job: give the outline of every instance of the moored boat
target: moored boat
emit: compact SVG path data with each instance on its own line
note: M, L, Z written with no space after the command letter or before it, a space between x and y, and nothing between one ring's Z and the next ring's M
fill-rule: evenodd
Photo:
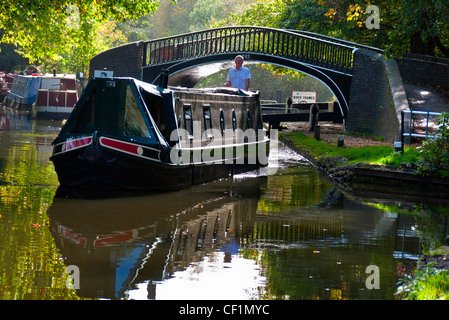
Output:
M32 111L31 115L33 119L46 120L58 120L67 119L69 115L72 111L78 100L78 95L76 77L74 74L57 74L47 74L42 77L36 99L32 107Z
M16 75L11 86L10 90L5 98L4 103L5 106L29 113L31 111L32 105L36 101L37 94L42 76L40 75Z
M93 78L87 86L60 133L53 143L53 161L61 186L100 190L175 190L225 177L231 174L253 170L268 164L269 140L262 126L259 93L227 88L196 89L159 87L131 78Z
M5 74L4 72L0 72L0 103L3 103L5 98L9 92L13 82L14 76L13 74Z

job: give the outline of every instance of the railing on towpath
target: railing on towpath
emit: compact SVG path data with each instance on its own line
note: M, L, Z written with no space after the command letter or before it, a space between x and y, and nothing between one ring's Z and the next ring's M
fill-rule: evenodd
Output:
M262 107L261 105L262 112L264 115L269 114L286 114L299 113L300 111L299 109L294 107L290 107L286 105L285 106L273 105L274 106L267 105L263 105Z
M404 139L408 137L408 143L410 146L413 137L426 139L430 137L431 138L435 136L429 133L429 121L430 117L441 117L442 113L426 111L403 110L401 113L401 142L404 146ZM426 125L425 128L425 133L415 133L415 129L413 115L418 115L425 116ZM406 122L405 116L407 114L409 115L408 122L407 126L405 120ZM443 117L443 124L444 126L447 120ZM406 128L408 130L406 133Z

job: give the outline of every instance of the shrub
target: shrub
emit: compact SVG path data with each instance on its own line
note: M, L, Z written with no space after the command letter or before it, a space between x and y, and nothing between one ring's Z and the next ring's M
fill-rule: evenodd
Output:
M418 169L418 173L424 175L428 175L436 172L442 169L446 169L449 164L449 113L443 113L439 118L437 125L437 130L435 135L427 139L419 149L420 151L420 159Z
M449 299L449 280L447 270L443 270L430 267L427 267L422 270L418 271L412 276L406 276L400 281L395 295L400 299L409 300L445 300Z

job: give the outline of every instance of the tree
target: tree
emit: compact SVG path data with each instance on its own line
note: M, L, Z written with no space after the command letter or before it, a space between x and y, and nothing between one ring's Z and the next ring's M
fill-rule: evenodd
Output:
M2 43L0 45L0 71L7 72L7 73L14 72L16 68L16 70L25 70L29 63L28 59L23 58L15 52L15 45Z
M287 29L292 29L309 31L367 45L385 49L387 54L397 56L405 52L416 53L449 57L449 8L446 4L447 0L425 0L421 1L405 0L376 0L375 3L368 0L258 0L241 15L230 15L219 24L224 25L234 24L245 25L255 25ZM380 29L367 29L366 22L373 12L365 10L374 3L380 10Z
M160 6L153 16L149 18L151 28L149 31L149 39L153 39L186 33L190 31L191 22L189 15L193 8L197 0L178 0L176 3L170 0L160 0Z
M449 58L449 8L446 0L425 0L419 1L404 0L400 1L391 1L400 3L395 5L398 23L391 31L389 35L392 42L390 46L396 52L406 49L394 45L394 39L399 39L403 38L407 40L409 52L430 55L441 55Z
M224 6L222 1L212 0L198 0L195 4L192 11L190 12L189 17L193 25L191 26L192 31L206 29L206 26L210 25L214 20L220 20L224 18Z
M4 42L16 44L19 53L32 61L56 63L67 66L70 59L79 59L74 65L87 71L87 66L91 58L99 52L106 49L114 41L102 39L98 35L104 34L106 29L111 28L106 24L112 21L124 21L137 18L157 9L157 0L143 0L139 1L127 0L111 1L89 0L82 1L68 0L54 0L50 3L43 0L28 1L24 0L3 0L0 9L0 27L4 32L0 40Z

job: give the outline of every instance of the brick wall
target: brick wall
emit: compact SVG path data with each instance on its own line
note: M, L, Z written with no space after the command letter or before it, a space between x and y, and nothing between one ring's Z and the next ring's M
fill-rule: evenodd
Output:
M400 59L396 59L402 77L404 81L411 82L420 85L438 86L449 91L449 59L445 59L421 55L405 54Z
M107 50L97 55L91 59L89 69L89 77L93 77L95 70L110 70L114 71L114 76L121 77L132 77L140 80L141 76L143 53L143 45L139 42L135 42Z
M373 52L359 49L355 52L353 78L351 84L349 108L346 124L346 131L349 132L368 134L383 137L388 141L398 141L400 137L400 110L408 108L408 105L399 70L394 60L385 60L383 55Z

